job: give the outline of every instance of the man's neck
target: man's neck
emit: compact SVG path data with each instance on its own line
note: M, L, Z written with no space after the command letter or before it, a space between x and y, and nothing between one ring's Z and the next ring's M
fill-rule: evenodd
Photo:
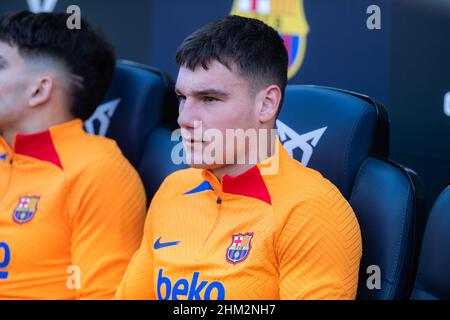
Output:
M254 164L238 164L236 165L229 165L215 169L211 170L212 172L219 180L220 181L222 177L226 175L233 176L237 176L243 173L248 170L254 166Z
M216 169L212 169L211 171L219 180L225 175L233 176L237 176L243 173L251 168L256 165L256 163L247 163L243 164L232 164L221 167ZM267 141L269 141L265 155L266 156L260 157L259 151L257 154L258 160L257 158L257 163L259 163L273 156L275 152L275 144L277 139L275 135L269 137ZM249 159L248 154L245 159Z

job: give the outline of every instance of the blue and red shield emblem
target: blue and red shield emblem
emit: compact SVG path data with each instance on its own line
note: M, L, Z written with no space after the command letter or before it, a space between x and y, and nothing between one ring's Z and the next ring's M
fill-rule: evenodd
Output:
M243 234L237 234L232 236L232 240L231 245L227 248L226 260L230 263L234 265L243 261L247 258L250 252L251 248L251 242L253 237L253 233L247 233Z
M305 55L307 39L307 35L309 32L309 27L304 10L303 0L234 0L232 5L231 14L237 15L245 17L259 19L277 30L284 41L288 54L289 61L288 68L288 77L291 78L297 73L301 66Z
M16 223L20 224L24 224L28 222L33 219L34 216L37 211L38 203L41 197L37 196L22 196L24 197L20 197L18 205L15 209L13 215L13 219Z

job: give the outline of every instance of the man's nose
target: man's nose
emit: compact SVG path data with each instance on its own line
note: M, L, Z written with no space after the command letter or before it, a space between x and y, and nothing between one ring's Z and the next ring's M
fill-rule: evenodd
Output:
M181 103L179 110L179 116L177 121L180 127L181 128L190 129L194 129L197 124L196 122L200 121L199 115L198 113L198 109L194 100L195 99L187 98Z

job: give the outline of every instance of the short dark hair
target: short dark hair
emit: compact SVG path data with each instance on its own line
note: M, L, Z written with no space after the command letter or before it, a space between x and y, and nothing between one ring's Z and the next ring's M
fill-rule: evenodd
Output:
M32 13L28 11L21 11L16 13L11 13L0 18L0 40L18 48L19 54L23 57L47 57L62 62L69 72L81 80L81 86L72 85L68 94L71 113L76 117L85 120L91 116L104 97L113 77L116 59L113 48L100 31L94 29L85 19L81 19L81 29L68 30L66 23L70 15L65 13Z
M233 15L211 23L199 29L186 38L178 49L176 55L176 63L192 70L200 66L207 70L210 62L216 60L231 70L232 64L236 66L240 75L259 87L266 85L275 84L279 86L282 92L282 99L280 103L280 108L283 101L285 87L287 82L288 60L288 55L283 41L276 30L259 20Z

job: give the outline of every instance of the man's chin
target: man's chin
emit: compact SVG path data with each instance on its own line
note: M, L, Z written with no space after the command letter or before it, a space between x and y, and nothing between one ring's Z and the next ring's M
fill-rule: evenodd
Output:
M215 164L197 163L188 163L188 164L190 168L199 169L215 170L221 168L225 166L223 165Z

